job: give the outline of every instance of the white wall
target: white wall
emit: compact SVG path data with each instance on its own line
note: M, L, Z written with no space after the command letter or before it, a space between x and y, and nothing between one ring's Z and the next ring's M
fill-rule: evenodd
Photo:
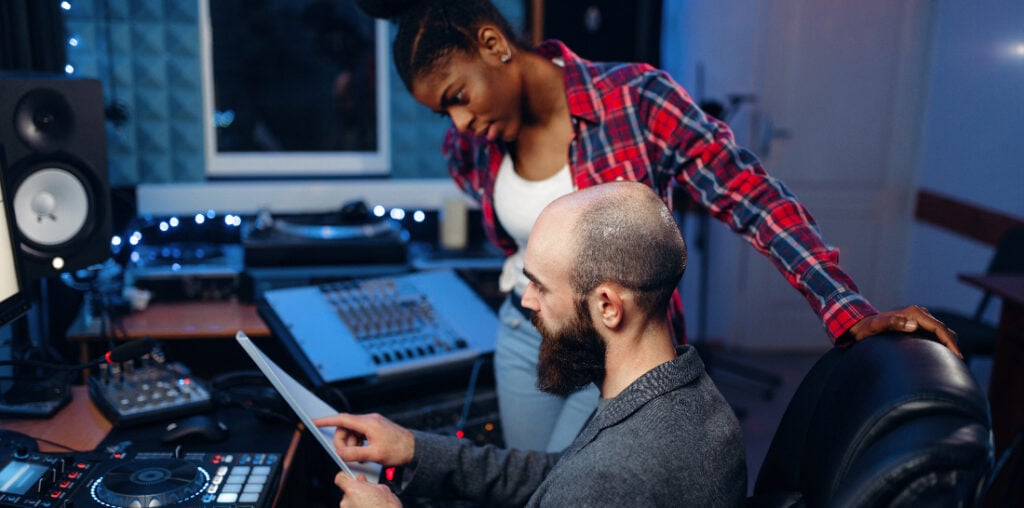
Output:
M754 0L717 0L713 2L688 0L664 0L662 24L662 67L692 95L695 101L714 100L724 104L729 94L748 94L755 89L755 42L758 38L757 23L763 4ZM683 233L690 245L690 261L681 287L686 311L688 336L697 339L707 338L720 339L727 335L733 319L732 288L737 286L738 250L750 247L724 225L713 219L708 222L708 257L695 248L700 226L692 216L684 224ZM727 119L739 143L750 147L749 107L742 105ZM702 307L699 292L701 265L707 261L709 285L707 312ZM700 337L698 328L702 319L706 319L706 337ZM703 80L697 69L702 66Z
M941 1L934 33L929 95L922 140L920 186L1024 219L1024 3L1019 0L979 0L970 2ZM911 235L910 285L907 300L971 313L980 298L980 292L957 281L957 272L983 272L993 252L991 247L956 235L927 224L917 224ZM999 305L992 305L989 318L993 320Z
M970 2L942 1L936 7L926 103L917 186L953 195L965 200L1024 218L1024 3L1019 0L982 0ZM754 89L754 53L758 15L771 0L664 0L662 66L698 99L709 98L723 100L726 94L747 92ZM908 239L911 252L905 302L972 312L981 294L956 280L956 273L983 271L991 255L991 248L917 222ZM733 316L721 309L731 309L736 276L735 269L738 250L749 248L718 222L711 221L710 278L708 337L724 337ZM696 296L700 253L695 251L683 285L691 337L701 311ZM751 146L746 127L750 123L741 110L730 122L741 144ZM696 62L703 62L705 77L702 89L696 79ZM693 223L689 221L684 232L693 236Z

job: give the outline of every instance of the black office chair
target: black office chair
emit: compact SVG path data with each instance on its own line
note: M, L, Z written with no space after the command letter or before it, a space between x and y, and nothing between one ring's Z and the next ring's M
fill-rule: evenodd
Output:
M780 423L757 478L753 495L748 500L748 506L789 507L793 506L858 507L979 506L994 462L988 401L963 362L942 345L920 337L901 335L871 337L846 349L834 348L821 357L799 386Z
M928 308L931 314L957 333L958 345L966 360L975 355L993 355L997 334L996 327L985 322L983 318L993 295L986 290L973 314L969 316L954 310L942 308ZM1010 228L1001 236L986 272L988 274L1017 274L1024 273L1024 226L1016 226Z

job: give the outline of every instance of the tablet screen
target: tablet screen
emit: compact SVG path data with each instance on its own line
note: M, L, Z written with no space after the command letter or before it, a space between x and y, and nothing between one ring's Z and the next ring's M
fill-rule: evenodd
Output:
M339 414L336 410L322 400L285 372L261 351L244 332L238 331L235 338L271 383L338 466L353 478L360 474L364 474L369 482L378 483L382 467L378 464L366 462L353 462L347 463L340 458L336 452L333 443L334 427L318 427L313 424L314 419Z

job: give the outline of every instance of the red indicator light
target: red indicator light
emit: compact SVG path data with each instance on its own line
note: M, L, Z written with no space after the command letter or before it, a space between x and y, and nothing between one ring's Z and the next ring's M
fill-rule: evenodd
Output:
M463 429L462 431L461 429L456 431L455 436L460 439L464 438L465 435Z
M394 467L390 467L385 470L385 476L387 481L394 481L395 469Z

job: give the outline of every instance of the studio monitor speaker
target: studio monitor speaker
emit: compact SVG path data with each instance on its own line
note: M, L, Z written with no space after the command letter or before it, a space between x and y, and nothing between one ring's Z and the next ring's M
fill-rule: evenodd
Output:
M0 168L7 184L17 226L15 231L22 260L29 278L47 277L99 263L110 257L111 218L104 118L104 103L100 81L47 74L12 75L0 73Z
M542 39L554 38L562 41L572 50L582 57L594 61L645 62L660 67L660 45L662 0L544 0L543 5Z

